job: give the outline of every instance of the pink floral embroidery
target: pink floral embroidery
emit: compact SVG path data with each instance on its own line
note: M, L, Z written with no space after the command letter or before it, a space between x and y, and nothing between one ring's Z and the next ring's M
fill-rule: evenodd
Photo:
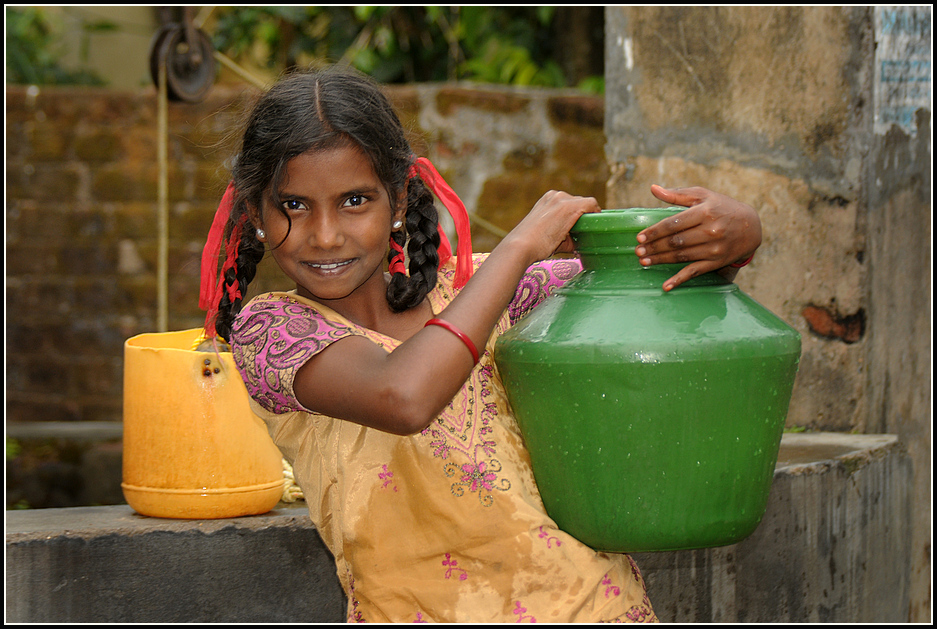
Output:
M349 586L349 600L350 608L348 611L348 621L351 622L362 623L366 621L358 608L359 604L355 594L354 579L349 570L348 574Z
M634 622L650 622L658 620L653 612L646 591L645 592L642 601L642 605L636 605L631 607L631 609L624 614L628 619Z
M461 497L468 491L477 494L482 505L491 506L494 502L493 491L510 491L511 485L509 480L497 477L503 467L494 457L496 453L496 444L492 437L494 423L497 417L497 404L489 399L493 393L490 383L494 375L494 369L490 361L483 361L470 380L432 424L420 433L428 438L435 457L450 461L443 466L446 476L459 479L450 487L454 496ZM457 413L456 408L462 409L462 413Z
M610 594L616 597L620 595L621 591L619 587L612 585L612 581L607 573L603 576L602 584L607 586L605 592L606 599L610 597Z
M463 477L462 475L461 482L470 484L470 491L474 492L479 491L483 488L490 491L493 487L492 484L496 477L494 473L489 472L485 473L486 465L483 460L476 465L466 464L462 465Z
M629 611L625 613L626 617L633 622L642 622L646 620L650 614L650 610L644 607L635 605Z
M556 546L558 547L562 545L562 541L558 538L549 534L548 532L544 531L543 525L539 527L539 536L541 538L546 538L546 543L548 548L552 548L551 543L555 542Z
M417 611L416 618L413 623L427 623L427 621L423 619L422 613Z
M518 616L516 623L526 622L535 623L537 622L536 618L532 615L526 615L523 613L527 611L527 609L521 605L520 601L516 601L516 605L513 613Z
M639 583L643 583L643 578L637 565L633 559L630 555L626 555L630 563L633 578Z
M468 576L465 570L457 567L458 563L457 560L451 559L451 556L449 552L445 553L445 558L442 562L442 565L449 566L444 575L446 579L450 579L454 570L459 574L459 580L466 580Z
M381 487L384 489L388 488L388 486L392 486L393 491L396 492L398 491L395 481L393 480L394 472L389 471L386 464L382 464L382 469L383 471L378 474L379 478L384 481Z
M491 506L494 502L492 491L508 491L512 485L508 479L497 479L497 474L502 468L500 462L494 458L487 462L483 461L474 464L470 463L459 466L453 463L448 464L443 468L447 476L452 477L461 474L458 481L452 484L451 491L457 498L464 495L466 486L473 493L477 492L482 506Z

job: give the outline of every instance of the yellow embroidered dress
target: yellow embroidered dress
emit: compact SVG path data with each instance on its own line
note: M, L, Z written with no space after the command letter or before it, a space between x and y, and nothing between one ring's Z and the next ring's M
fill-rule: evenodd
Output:
M656 621L639 571L628 555L597 553L560 530L545 513L530 467L529 457L507 401L491 355L494 339L553 289L581 269L576 261L554 261L531 267L510 308L501 319L478 365L447 409L426 430L411 436L398 436L308 411L296 400L291 386L297 369L328 344L350 335L362 335L391 352L399 341L355 325L328 308L291 293L269 293L255 298L243 309L233 327L232 351L252 398L252 408L262 417L304 492L311 518L336 559L338 575L348 597L348 620L376 622L539 622ZM428 295L434 312L439 314L453 298L454 260L440 269L437 287Z

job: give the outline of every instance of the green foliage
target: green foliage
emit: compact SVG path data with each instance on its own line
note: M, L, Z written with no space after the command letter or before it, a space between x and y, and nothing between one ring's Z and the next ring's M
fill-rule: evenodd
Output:
M14 459L22 452L22 448L19 442L15 439L8 436L6 438L6 460Z
M566 79L555 59L553 29L554 7L509 6L503 7L477 6L450 7L428 6L337 6L239 7L218 8L214 40L217 49L235 59L248 59L255 64L277 72L318 62L347 63L385 83L426 81L469 80L517 85L566 86Z
M60 47L63 27L52 20L41 8L31 7L12 8L6 6L6 83L11 84L59 84L102 85L106 83L96 74L87 70L67 70L60 65L62 54ZM116 28L112 23L107 22L83 23L82 28L85 33Z
M472 79L483 82L520 85L559 86L565 85L565 77L557 64L549 60L541 67L532 58L529 49L493 38L487 41L479 55L465 61L460 68Z
M604 76L591 76L584 79L577 84L577 89L585 93L593 95L602 95L605 91L605 83Z

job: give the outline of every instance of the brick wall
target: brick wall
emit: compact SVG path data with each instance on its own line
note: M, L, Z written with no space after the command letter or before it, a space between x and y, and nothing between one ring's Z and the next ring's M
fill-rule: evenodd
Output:
M121 421L123 342L132 335L157 330L157 120L155 91L124 92L101 89L7 87L7 421ZM492 225L490 229L472 226L477 250L489 250L548 188L557 187L603 199L607 173L604 156L604 100L561 92L434 85L388 87L407 129L412 129L414 150L431 158L472 210ZM233 152L231 137L251 95L249 89L217 85L203 104L169 104L169 329L200 327L205 314L198 309L198 276L201 249L227 178L224 164ZM270 260L264 261L250 293L288 286Z
M101 90L7 88L7 416L9 421L119 420L121 416L122 344L128 336L155 329L156 313L157 191L158 170L155 97L150 93L133 94ZM204 104L171 107L170 162L170 327L197 325L198 253L223 181L220 156L212 150L234 111L221 111L227 100L220 94Z

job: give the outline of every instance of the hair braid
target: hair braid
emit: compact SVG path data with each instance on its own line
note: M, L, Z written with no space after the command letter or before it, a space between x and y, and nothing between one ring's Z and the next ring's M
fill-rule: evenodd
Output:
M265 252L263 243L258 240L254 231L248 227L242 230L236 259L234 267L226 270L224 275L222 295L219 305L216 321L216 330L219 336L230 343L230 336L233 320L240 309L249 284L256 275L257 266L262 260ZM227 287L236 285L242 296L232 302L229 297Z
M408 190L406 222L406 230L409 235L409 243L407 249L409 260L409 277L401 273L394 274L387 290L388 303L394 311L399 312L418 305L435 286L439 262L438 249L440 241L438 230L438 215L434 202L433 196L420 178L417 176L410 179ZM394 232L391 237L402 247L406 238L403 232ZM390 260L395 252L391 250L388 259Z

